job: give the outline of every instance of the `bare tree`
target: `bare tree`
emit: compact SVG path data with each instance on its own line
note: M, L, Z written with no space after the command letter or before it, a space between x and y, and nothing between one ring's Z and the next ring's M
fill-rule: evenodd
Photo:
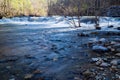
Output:
M85 12L88 8L87 0L56 0L58 1L54 4L50 5L51 6L50 9L51 13L49 14L54 14L61 15L65 17L65 21L66 19L70 25L76 27L81 27L80 20L82 16L83 16Z

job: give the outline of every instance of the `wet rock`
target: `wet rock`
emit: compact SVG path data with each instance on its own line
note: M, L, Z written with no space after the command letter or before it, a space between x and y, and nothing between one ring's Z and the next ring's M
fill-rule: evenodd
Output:
M97 30L101 30L101 27L96 27Z
M103 79L102 75L96 75L95 78L95 80L102 80Z
M120 65L117 65L117 68L120 69Z
M120 63L120 59L115 59L111 61L111 64L114 65L119 65Z
M114 54L118 57L120 57L120 53L118 53Z
M109 67L111 65L109 64L104 62L99 65L102 67Z
M31 79L33 76L33 74L26 74L24 78L26 80Z
M113 47L116 48L120 48L120 43L115 43Z
M107 40L104 38L102 38L98 41L105 43Z
M102 58L103 61L108 62L108 59L106 58Z
M112 60L111 63L113 65L117 65L117 60Z
M100 59L98 58L92 58L93 63L94 62L96 62Z
M74 80L82 80L78 77L74 77Z
M120 42L120 39L119 38L115 38L115 40L113 41Z
M116 79L120 79L120 75L119 74L115 74L116 78Z
M117 30L120 30L120 27L117 27Z
M42 71L38 69L32 72L35 74L39 74L43 72Z
M87 71L83 72L83 75L88 77L92 75L93 73L89 70L85 70Z
M11 80L15 80L15 78L10 78L12 79L8 79Z
M109 26L107 27L109 28L113 28L115 26L111 25Z
M110 52L115 52L117 51L113 48L109 49L112 51Z
M111 66L111 71L116 71L117 69L118 68L114 65Z
M111 41L110 43L111 45L115 45L117 43L115 41Z
M109 49L103 46L96 45L92 47L92 50L95 52L99 53L108 52L109 50Z
M9 69L12 67L10 66L5 67L8 69Z
M116 52L120 53L120 48L118 48L117 47Z
M115 72L118 70L116 66L112 65L114 66L111 66L110 71Z
M91 61L91 63L98 62L96 61L101 61L103 59L99 58L92 58Z
M97 66L101 65L103 61L97 61L96 64Z
M3 18L0 14L0 19L2 19Z

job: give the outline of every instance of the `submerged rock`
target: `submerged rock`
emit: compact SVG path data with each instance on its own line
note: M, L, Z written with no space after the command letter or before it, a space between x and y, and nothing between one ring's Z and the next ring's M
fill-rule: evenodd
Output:
M0 58L0 63L6 63L4 62L14 61L18 60L18 57L9 57L1 59Z
M47 60L57 60L59 58L59 54L55 53L52 53L47 56Z
M78 36L85 37L89 37L89 33L84 32L82 33L77 34Z

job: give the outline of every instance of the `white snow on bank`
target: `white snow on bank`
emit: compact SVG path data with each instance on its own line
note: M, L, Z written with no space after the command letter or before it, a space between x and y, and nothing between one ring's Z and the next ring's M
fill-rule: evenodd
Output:
M62 30L75 30L75 28L70 28L74 26L70 26L63 16L53 16L51 17L20 17L6 18L0 19L0 24L9 24L23 26L23 24L25 28L32 28L34 29L41 28L45 27L43 28L64 28L65 26L65 29L60 29ZM119 18L105 17L101 17L100 20L100 27L102 27L102 30L117 30L114 28L120 27L120 18L118 19ZM81 25L82 27L76 29L81 29L90 30L95 29L94 25L96 24L92 23L89 23L91 22L83 23L82 21ZM112 28L108 28L108 25L113 25L114 27ZM86 18L87 17L83 17L82 19ZM76 21L77 23L77 20ZM68 29L67 28L68 26Z

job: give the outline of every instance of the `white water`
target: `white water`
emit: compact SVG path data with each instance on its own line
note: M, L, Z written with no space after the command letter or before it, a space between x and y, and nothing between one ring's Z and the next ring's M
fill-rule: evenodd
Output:
M70 26L66 20L65 21L64 17L60 16L54 16L52 17L20 17L6 18L0 19L0 24L10 24L15 25L24 26L24 28L32 28L34 29L43 27L46 28L56 28L63 27L67 27L70 29L66 29L66 28L63 30L71 30L70 27ZM102 30L113 30L118 27L120 27L119 24L120 26L120 17L119 19L110 17L102 17L98 20L100 20L100 27L102 27ZM94 26L96 24L88 22L86 23L81 23L81 25L82 27L76 29L83 29L87 30L86 29L88 30L95 29ZM109 25L113 25L115 27L111 28L108 28L108 23L109 21ZM86 18L87 17L83 17L82 19ZM74 30L74 28L71 29ZM28 27L31 26L33 27ZM76 21L77 23L77 20Z

